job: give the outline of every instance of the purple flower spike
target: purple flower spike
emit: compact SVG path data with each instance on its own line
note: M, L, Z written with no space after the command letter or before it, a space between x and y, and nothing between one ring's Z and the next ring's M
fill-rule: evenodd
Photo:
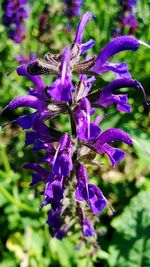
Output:
M43 198L41 207L49 205L50 210L48 214L47 224L49 225L52 236L61 239L66 235L68 231L77 230L76 223L78 221L81 227L83 235L87 238L93 235L92 244L96 236L96 232L93 227L93 223L108 204L107 200L100 189L95 185L90 183L87 171L85 167L82 163L101 165L97 162L96 153L108 156L113 167L124 159L125 155L124 151L118 148L112 146L114 142L123 142L128 145L132 145L132 140L130 136L122 130L115 128L108 129L101 133L99 126L102 120L106 115L105 109L114 103L119 111L130 112L131 108L128 102L128 96L123 92L117 95L117 90L121 88L131 88L140 89L144 96L144 100L147 105L147 97L141 84L137 81L132 79L127 66L126 62L114 63L107 61L114 55L125 50L131 50L136 51L140 44L148 45L130 36L118 37L107 44L102 50L97 57L89 55L80 61L80 55L84 55L86 51L92 47L95 43L93 38L82 44L84 29L93 16L91 12L86 12L79 22L74 41L70 48L66 47L60 54L46 53L43 59L37 59L17 68L17 75L25 77L33 82L35 86L30 87L27 95L17 97L10 102L5 108L1 110L1 115L8 107L11 111L21 107L25 107L34 108L34 113L20 116L15 120L23 129L29 129L26 133L26 139L25 146L31 146L30 149L33 154L39 152L42 157L38 159L38 163L33 163L25 164L24 168L32 170L32 180L31 185L35 185L42 181L44 188L42 192ZM101 90L97 86L97 76L105 73L109 71L113 71L116 79L108 84ZM57 75L59 77L46 87L39 75ZM64 133L64 129L58 129L62 120L58 123L59 120L64 114L70 124L70 129ZM14 3L26 3L27 0L13 0L9 2L9 13ZM72 0L72 4L81 4L80 0ZM79 80L72 80L72 75L78 75ZM46 14L48 14L48 7L46 7ZM100 111L98 115L97 107ZM13 19L17 19L14 15Z
M115 148L107 144L104 144L103 146L96 150L101 154L107 154L112 164L112 167L115 167L115 165L122 161L125 157L126 153L122 150L117 148Z
M22 42L25 38L26 37L25 32L26 30L24 24L24 18L25 20L28 16L29 8L28 10L27 5L25 5L27 2L27 0L26 1L14 0L4 0L2 4L2 7L4 11L3 18L3 22L6 27L8 35L9 38L13 40L17 44Z
M39 90L44 90L46 86L45 85L40 76L33 76L28 74L27 70L27 66L26 65L22 65L20 66L19 66L16 70L19 76L23 76L30 80L36 85Z
M82 230L83 234L85 237L94 236L96 235L95 229L93 227L90 221L86 218L85 218L82 223Z
M55 99L53 100L59 101L63 101L67 102L71 101L71 92L74 91L74 87L71 81L70 64L70 50L67 46L67 48L65 48L63 53L62 55L62 59L60 68L60 72L57 80L54 82L52 84L47 90L51 97Z
M100 53L96 59L96 61L94 67L93 66L92 71L98 72L100 67L110 58L114 55L125 50L131 50L136 51L139 47L140 45L138 41L134 38L130 36L121 36L114 39L105 46Z
M78 25L75 38L74 41L74 43L81 44L82 42L83 33L86 26L89 21L93 18L93 14L90 12L86 12L81 19Z
M55 154L53 164L53 172L58 175L68 176L71 171L73 167L72 160L72 146L70 138L68 135L69 134L64 134L60 140L58 146L58 147Z

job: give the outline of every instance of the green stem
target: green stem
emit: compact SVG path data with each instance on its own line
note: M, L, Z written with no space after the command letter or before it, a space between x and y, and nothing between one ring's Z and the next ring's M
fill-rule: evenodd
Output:
M15 199L1 184L0 187L0 191L7 200L16 206L22 209L23 210L33 214L33 213L35 214L39 213L37 211L31 208L27 205Z
M11 169L8 159L6 152L5 147L1 146L0 151L0 156L2 161L4 165L4 168L7 174L10 173Z

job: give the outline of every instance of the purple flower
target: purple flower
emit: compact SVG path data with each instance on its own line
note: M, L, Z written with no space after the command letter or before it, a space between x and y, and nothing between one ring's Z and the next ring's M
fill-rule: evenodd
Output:
M100 130L96 123L90 122L90 120L91 108L90 103L87 98L82 98L80 102L79 107L78 107L75 115L77 126L77 130L78 138L85 141L92 140L94 140L100 134Z
M107 204L107 201L103 195L101 191L97 186L90 184L88 184L88 178L86 168L82 165L80 165L77 170L77 186L75 194L78 201L87 201L92 211L95 215L97 215L104 209Z
M58 146L54 157L53 166L53 171L55 174L60 175L68 176L71 171L73 167L72 158L72 146L70 138L68 135L69 134L64 134L60 140L58 144Z
M42 91L42 93L44 92L43 91L45 88L46 87L40 76L33 76L28 74L26 65L23 65L19 66L16 70L18 75L21 76L25 77L30 80L32 81L32 82L37 88L39 92ZM43 97L43 94L41 96Z
M98 73L96 74L101 74L107 71L111 70L117 73L117 74L119 73L117 67L117 65L114 69L108 64L107 60L112 57L112 56L125 50L129 50L136 51L139 47L140 45L138 41L134 38L130 36L125 36L121 37L118 37L114 39L105 46L100 53L96 59L95 64L91 70L93 72ZM123 72L123 73L127 73L128 71L128 70L125 64L125 68ZM115 67L115 65L113 66Z
M82 0L64 0L65 5L66 3L65 15L66 15L71 18L76 17L80 15L80 9L82 5Z
M5 0L2 6L4 11L3 20L4 25L6 26L9 38L13 40L16 43L21 43L25 38L26 37L25 32L26 30L24 24L23 25L24 19L26 19L28 17L27 10L25 6L25 5L27 2L28 1L14 0Z
M146 94L141 84L137 81L132 79L125 62L117 63L109 62L110 58L116 54L126 50L136 51L143 42L141 42L130 36L125 36L116 38L109 42L101 51L97 57L90 55L86 56L84 60L80 61L80 56L82 55L96 43L91 39L84 43L82 39L85 28L87 24L93 17L92 12L86 12L81 19L78 25L75 38L71 48L67 47L59 54L47 53L43 59L36 59L26 65L22 65L17 68L17 74L30 80L34 85L30 87L27 95L17 97L11 101L2 111L8 108L11 112L21 107L34 109L33 113L19 116L16 121L23 129L27 129L26 136L25 146L31 146L31 152L36 153L40 152L42 156L37 163L31 163L25 164L24 168L29 169L33 172L31 185L36 185L39 181L44 184L43 198L41 207L48 205L50 206L47 222L53 237L61 239L66 235L67 231L75 228L75 222L78 221L80 225L85 238L97 235L92 225L94 217L99 215L107 205L107 201L102 192L97 186L89 182L87 171L82 162L88 163L91 158L91 164L96 161L95 157L96 153L105 154L109 157L113 167L121 161L125 156L125 152L121 149L112 146L112 142L123 142L129 145L133 144L130 136L122 130L114 128L108 129L102 133L99 124L105 115L103 110L110 106L115 104L118 111L130 112L131 108L128 102L128 95L123 93L117 94L118 89L127 87L139 89L143 92L145 104L147 104ZM95 77L109 71L115 72L116 79L108 84L102 89L96 88ZM50 120L61 114L67 115L71 125L69 133L55 129L55 120ZM43 74L50 75L54 74L58 75L55 81L50 85L46 87L40 76L38 76ZM72 73L79 75L79 79L75 85L72 81ZM92 213L88 219L89 207ZM97 107L101 112L97 116ZM25 3L25 0L20 1L21 4ZM77 221L74 216L78 217ZM93 120L92 116L96 116Z
M63 52L61 61L60 72L57 80L54 82L52 84L48 89L47 91L54 100L59 101L63 101L67 102L71 101L71 92L74 91L74 87L71 81L70 62L70 50L69 48L65 48L64 52Z
M56 203L60 203L60 202L63 197L63 190L64 192L63 183L64 177L61 175L56 175L53 173L52 172L49 176L49 180L46 185L45 187L44 196L44 202L46 198L47 199L48 199L50 203L55 200Z
M109 143L116 141L117 142L123 142L129 145L133 144L132 143L132 140L128 134L123 131L119 129L114 128L110 128L112 129L109 129L100 134L96 141L96 142L91 145L90 146L94 148L97 152L101 154L105 154L106 153L110 159L111 162L113 167L118 163L125 157L125 153L123 150L116 148L113 147L108 144Z
M84 236L87 237L91 236L95 236L96 234L95 230L90 221L86 218L85 218L82 224L82 231Z
M135 6L138 0L118 0L118 2L121 7L126 10L129 10L133 8L133 6Z
M118 89L123 88L125 88L130 87L135 89L139 89L142 91L144 98L145 103L147 103L147 99L144 88L142 86L137 80L129 79L117 79L108 84L105 88L100 91L100 90L88 96L89 101L90 99L91 105L91 106L99 108L105 107L105 108L113 104L116 104L119 111L128 112L126 113L131 112L131 107L128 103L128 99L127 94L121 94L117 95L112 93L115 93Z
M95 41L92 39L91 39L85 43L82 43L82 41L84 30L88 22L93 18L93 14L90 12L86 12L81 19L79 23L76 31L76 35L74 40L74 44L76 44L80 47L81 51L82 55L83 54L95 44Z

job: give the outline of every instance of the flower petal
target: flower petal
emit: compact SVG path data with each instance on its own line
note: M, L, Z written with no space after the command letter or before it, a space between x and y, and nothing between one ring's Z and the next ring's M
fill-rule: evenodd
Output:
M75 38L74 40L74 44L75 43L81 44L82 42L82 38L84 30L88 22L93 18L93 14L90 12L86 12L81 19L78 25Z
M95 70L101 66L111 57L116 54L125 50L132 50L134 51L138 49L140 45L137 39L134 38L130 36L121 36L119 37L118 37L109 42L102 50L96 59L95 65L94 66L92 70L94 71Z
M104 144L101 148L101 152L100 150L101 154L102 154L106 153L108 156L111 162L113 167L121 161L123 160L126 154L123 150L116 148L113 147L107 144Z
M92 39L91 39L85 43L81 44L81 54L87 53L86 52L86 51L93 47L95 45L95 41Z
M132 140L130 136L127 133L120 129L115 128L111 128L105 131L99 136L94 145L94 146L98 147L99 145L99 147L106 143L112 142L114 141L118 141L123 142L129 145L133 144L132 143Z
M10 110L14 110L20 107L28 107L33 108L38 110L43 109L44 106L42 101L41 101L37 98L34 96L28 95L24 95L26 96L21 96L17 97L11 101L10 102L8 105L8 107Z
M88 185L89 193L89 202L91 209L95 215L97 215L104 209L107 204L107 201L100 189L96 186L92 184L90 184Z
M82 223L82 231L84 236L87 237L91 236L95 236L96 234L95 230L90 221L86 218L85 218Z
M53 82L51 86L49 87L47 91L50 95L53 98L57 101L62 101L69 102L71 99L71 92L74 91L74 87L71 81L70 62L70 48L66 47L63 52L62 57L62 59L60 68L60 72L57 80Z

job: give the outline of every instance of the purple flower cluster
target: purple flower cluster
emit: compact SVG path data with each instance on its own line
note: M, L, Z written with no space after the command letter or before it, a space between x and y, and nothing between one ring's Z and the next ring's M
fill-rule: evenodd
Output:
M70 18L76 17L80 15L80 9L82 5L82 0L64 0L64 1L66 5L65 14Z
M67 231L73 228L77 218L85 237L96 236L96 232L93 227L89 210L92 211L93 216L98 216L107 205L107 201L102 192L96 185L90 183L87 172L86 165L86 158L88 159L93 151L101 155L105 154L110 160L113 167L124 159L125 153L122 149L114 147L112 142L123 142L128 145L132 145L132 139L127 133L120 129L112 128L102 131L99 125L103 117L101 112L111 105L116 105L117 111L131 112L131 107L129 103L127 94L122 93L118 94L118 89L128 87L142 90L146 101L145 93L141 84L137 81L132 79L127 67L126 63L112 63L109 61L112 56L122 51L127 50L136 51L140 45L139 41L130 36L118 37L109 42L101 51L97 57L90 55L86 56L84 60L80 61L80 56L84 54L96 43L91 39L86 42L82 41L84 30L87 24L94 16L88 11L81 19L78 25L75 38L71 47L66 47L60 55L47 53L44 60L38 59L31 62L26 65L22 65L17 68L18 75L25 77L33 82L34 88L31 86L27 95L17 97L10 102L6 108L12 111L22 107L30 107L36 111L31 114L18 117L17 122L23 129L27 130L26 135L26 146L32 145L32 151L36 152L40 150L46 151L44 157L37 163L29 163L24 165L25 169L32 169L32 186L40 182L44 183L43 198L41 206L50 205L47 222L51 227L52 231L52 235L60 239L65 236ZM71 129L71 135L65 132L59 131L51 126L51 123L49 127L47 122L60 114L67 114L70 119ZM91 88L97 76L110 71L116 75L116 79L103 88L98 88L93 91ZM57 78L50 86L46 87L39 74L57 74ZM75 85L72 80L72 73L79 75L79 80ZM97 109L101 114L92 119Z
M118 36L123 34L125 32L129 34L133 34L137 31L138 23L134 14L133 9L136 4L138 0L118 0L118 4L120 5L120 10L117 16L117 20L119 24L118 28L117 26L114 32L114 36Z
M26 30L23 22L28 16L27 11L25 7L25 5L27 2L27 0L4 0L2 6L4 11L3 18L3 22L7 29L7 31L9 38L13 40L16 43L20 43L25 39L26 33L25 35Z

